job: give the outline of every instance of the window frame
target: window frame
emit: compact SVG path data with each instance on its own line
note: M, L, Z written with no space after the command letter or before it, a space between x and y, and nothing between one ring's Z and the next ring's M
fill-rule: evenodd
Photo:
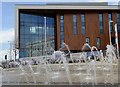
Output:
M101 48L101 41L102 41L100 37L97 37L97 42L96 40L97 44L97 48Z
M104 22L103 17L103 13L99 13L99 24L100 34L104 34Z
M77 25L77 15L75 14L73 14L73 34L76 35L78 34Z
M64 30L65 32L64 27L64 15L62 13L60 16L60 47L63 47L62 43L65 42L65 33ZM62 30L61 31L61 29L62 29Z
M86 22L85 13L81 13L81 33L84 34L86 33ZM83 29L83 27L84 27L84 28Z
M90 37L86 37L85 42L90 45Z

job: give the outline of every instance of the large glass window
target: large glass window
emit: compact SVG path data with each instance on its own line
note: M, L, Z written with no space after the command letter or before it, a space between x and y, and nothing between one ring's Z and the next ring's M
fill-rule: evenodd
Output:
M64 33L64 15L61 15L60 18L60 44L62 48L64 46L62 45L64 41L65 38Z
M81 14L81 20L82 30L82 34L85 34L85 14Z
M97 48L100 48L101 46L101 38L99 36L97 39Z
M120 13L117 14L118 24L118 31L120 34Z
M113 25L112 27L112 22L109 21L112 21L112 13L109 13L108 16L108 23L110 23L110 30L112 33Z
M115 37L111 37L111 41L114 46L115 44Z
M44 31L45 27L44 28L45 23L44 23L45 21L44 16L34 15L30 14L20 13L20 58L25 57L27 57L40 56L45 54L45 44L44 46L45 40L45 29ZM51 48L51 46L54 50L55 49L54 36L54 17L46 17L46 32L47 42L45 43L49 44L47 46Z
M100 32L101 34L104 33L104 29L103 20L103 14L99 14L99 18L100 28Z
M77 33L77 16L75 15L73 15L73 30L75 36Z

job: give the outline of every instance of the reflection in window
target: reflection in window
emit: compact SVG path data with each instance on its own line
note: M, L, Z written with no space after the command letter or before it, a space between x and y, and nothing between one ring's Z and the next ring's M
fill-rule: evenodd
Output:
M86 43L90 45L90 38L88 37L86 37Z
M64 16L62 14L60 17L60 46L63 47L63 44L62 44L64 41L64 37L65 39L64 34Z
M39 56L44 55L45 52L44 47L45 39L44 41L45 37L44 24L44 16L33 15L29 14L20 13L20 58L23 57L28 57ZM46 32L47 36L46 35L47 39L47 42L45 42L49 45L47 46L52 46L53 49L55 49L54 44L55 44L54 41L54 17L46 17L46 23L47 21L46 25L47 33Z
M81 14L81 18L82 30L82 34L85 34L85 14Z
M99 14L99 18L100 28L100 32L101 34L104 33L104 29L103 20L103 14Z
M32 33L36 33L36 31L35 27L30 27L30 32ZM27 31L26 30L26 32L27 32Z
M113 29L112 22L111 23L110 20L111 22L112 20L112 13L109 13L108 16L108 23L109 23L110 22L110 26L110 30L112 33L112 27Z
M97 39L97 48L100 48L101 46L101 40L99 36Z
M120 34L120 13L117 14L118 24L118 31Z
M73 15L73 30L75 36L77 33L77 16L75 15Z

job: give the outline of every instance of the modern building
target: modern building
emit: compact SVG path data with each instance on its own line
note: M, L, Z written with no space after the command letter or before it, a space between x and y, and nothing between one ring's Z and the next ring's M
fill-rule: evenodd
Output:
M110 38L113 45L115 44L115 36L114 25L116 24L118 25L119 39L119 47L120 45L120 11L117 6L111 6L106 3L58 3L50 4L52 3L49 4L35 5L16 5L15 14L16 12L15 23L15 32L16 48L19 49L19 56L20 58L25 57L40 56L45 54L45 29L46 31L46 45L49 50L52 48L56 50L57 50L62 47L63 47L65 51L65 47L61 44L64 42L67 44L72 52L76 52L81 51L82 47L84 43L88 43L92 46L96 46L99 49L105 50L107 44L110 44ZM109 33L109 29L110 29L111 37L110 37Z

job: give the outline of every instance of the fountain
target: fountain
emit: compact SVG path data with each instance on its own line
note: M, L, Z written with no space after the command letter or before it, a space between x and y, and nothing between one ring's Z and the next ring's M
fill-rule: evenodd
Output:
M1 66L0 68L0 87L2 86L2 72L3 68Z
M20 63L19 68L19 76L24 76L27 83L29 83L28 79L26 75L27 74L25 70L24 70L22 65Z
M33 81L35 83L36 83L36 79L35 78L33 69L31 63L28 61L26 61L28 65L25 67L28 69L30 69L29 75L32 75Z
M86 67L86 73L88 74L85 74L85 80L88 84L90 79L91 81L94 77L94 81L91 83L95 83L96 84L97 83L96 78L96 66L95 68L96 63L96 59L95 55L93 51L94 49L98 51L97 52L99 55L98 49L94 46L91 47L89 44L85 43L82 48L83 51L88 50L92 51L89 53L92 55L87 55L87 53L83 52L81 56L80 57L81 60L82 56L86 64L87 69ZM91 62L91 58L93 55L93 59ZM90 72L94 71L93 72L93 73ZM93 74L93 75L92 76L92 74Z
M63 42L62 45L63 45L67 48L68 52L66 55L66 56L70 55L70 58L73 63L73 58L70 50L68 45L67 44ZM59 51L62 51L60 50L64 48L60 48Z
M55 61L59 62L59 64L60 64L61 61L63 62L64 67L69 84L72 84L71 77L70 76L69 66L68 66L68 63L66 57L68 54L71 54L70 50L69 50L69 48L67 44L63 43L63 45L65 45L68 50L69 53L65 55L65 53L61 51L60 51L62 48L59 49L59 51L54 51L53 56L52 56ZM72 57L70 56L71 60L73 61ZM60 65L59 65L60 66ZM60 67L59 67L60 68ZM60 73L60 72L59 73Z
M117 57L115 53L115 48L111 45L107 45L106 48L107 48L106 53L106 57L108 57L108 62L115 62L117 59Z
M104 58L102 50L100 50L100 56L101 60L99 61L103 62L104 60Z
M114 72L113 69L113 64L116 63L117 63L117 57L115 53L115 49L116 50L113 46L114 45L107 45L106 48L107 48L106 53L106 57L108 61L106 61L110 64L108 64L108 68L110 72L111 73L106 75L110 75L108 76L112 78L110 80L111 82L113 85L113 81L112 77ZM106 82L108 82L107 80Z
M98 49L94 46L90 46L90 45L86 43L82 48L83 52L81 52L79 58L79 62L75 63L73 63L73 53L72 55L67 44L63 43L68 50L69 53L65 54L65 52L61 51L62 47L60 50L56 51L54 51L52 55L47 55L44 57L38 57L38 60L36 61L39 61L38 65L32 65L31 60L27 60L23 59L21 64L19 63L18 62L19 67L18 68L2 69L4 81L10 82L11 78L13 82L14 81L18 81L18 85L23 83L19 83L23 80L27 84L49 84L47 85L54 84L73 84L88 83L86 84L92 83L92 85L94 85L100 83L105 83L105 84L109 83L114 84L117 78L114 72L118 72L116 66L118 66L118 63L116 63L118 60L116 56L114 47L110 45L107 45L106 55L104 57L102 50L98 51ZM68 60L67 55L70 54L70 58L68 58L72 60L72 63L69 63ZM87 52L84 51L89 50L90 50L90 54L88 56ZM97 54L96 54L94 50L96 50ZM8 79L4 79L7 77L8 77ZM24 78L20 79L22 77ZM16 77L21 77L19 78ZM86 48L87 46L87 49Z
M70 85L71 83L72 85L72 81L70 75L69 67L66 59L64 54L62 54L62 60L65 68L66 74Z

